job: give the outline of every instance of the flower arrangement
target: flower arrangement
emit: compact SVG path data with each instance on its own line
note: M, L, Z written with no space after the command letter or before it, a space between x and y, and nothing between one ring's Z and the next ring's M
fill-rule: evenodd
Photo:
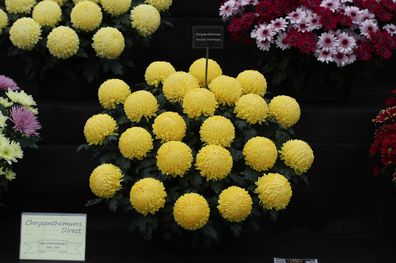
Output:
M23 158L23 148L37 148L36 144L39 138L39 135L38 131L42 128L37 118L38 111L34 99L19 88L17 84L11 79L3 75L0 75L0 128L1 132L0 137L0 197L2 192L7 190L8 181L11 181L15 179L16 175L13 169L13 164L18 162L19 159Z
M373 169L373 174L376 176L383 175L387 176L392 179L392 180L396 187L396 90L393 90L391 95L386 101L386 108L380 111L378 115L372 120L377 127L375 133L373 142L370 148L370 156L377 162Z
M146 69L145 82L131 87L120 79L109 79L99 87L98 96L104 111L88 119L84 127L84 133L87 143L80 146L78 150L90 150L98 157L100 165L93 170L89 180L90 189L98 197L89 201L87 206L103 202L113 211L120 209L131 213L131 229L139 231L148 240L156 231L165 239L180 235L201 236L206 243L219 240L224 230L229 230L238 236L244 227L258 228L263 216L268 215L274 219L281 210L285 209L291 200L293 188L298 181L307 179L306 173L313 163L314 155L310 146L304 141L292 139L293 127L300 119L300 107L296 100L287 96L278 96L269 100L264 98L268 86L265 77L257 71L251 70L243 71L235 78L224 75L218 63L209 59L208 75L209 83L207 89L204 83L205 59L199 59L192 64L188 72L178 71L168 62L159 61L151 63Z
M3 42L8 42L9 47L8 55L12 57L18 55L27 59L29 73L33 76L38 73L37 64L42 64L41 75L46 74L50 69L55 67L60 68L73 76L82 71L89 81L97 78L101 72L110 72L117 75L123 74L127 67L133 67L132 51L134 46L147 46L151 37L159 28L163 24L170 24L161 18L161 12L166 12L172 4L172 0L151 0L141 1L121 0L117 1L107 0L86 0L82 1L74 0L46 0L42 1L30 0L7 0L0 4L0 35L3 31Z

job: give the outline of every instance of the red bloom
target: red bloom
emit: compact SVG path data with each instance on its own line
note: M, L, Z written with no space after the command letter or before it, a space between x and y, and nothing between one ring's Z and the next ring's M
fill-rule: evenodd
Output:
M392 20L393 16L393 14L385 9L385 8L380 5L377 5L373 11L373 12L378 19L383 22L388 22Z
M285 43L291 46L296 46L296 43L303 37L303 33L298 31L297 29L293 28L291 29L289 29L284 40L284 44Z
M367 40L365 40L360 43L360 44L355 50L355 54L358 60L367 61L371 60L372 56L372 52L373 52L372 48L370 44Z
M339 25L343 26L347 26L348 27L352 26L352 18L343 14L338 14L336 17L336 19Z
M385 103L387 107L396 106L396 97L391 97L387 98Z
M277 17L273 2L270 0L263 0L265 1L260 1L256 7L256 12L259 16L259 23L269 23L269 22Z
M320 6L321 2L320 0L299 0L300 4L309 8L313 10L315 10Z
M240 42L244 44L249 44L253 42L249 34L250 29L255 21L255 17L254 13L247 13L242 16L243 17L237 18L233 18L227 28L230 33L232 40Z
M395 3L391 0L382 0L381 3L386 9L394 13L396 13L396 3Z
M295 44L296 47L304 54L308 54L313 53L316 49L317 42L315 36L315 34L311 32L307 32L307 33L302 34L302 36Z
M317 9L319 10L318 11L320 16L320 21L323 27L326 31L329 30L335 30L337 26L337 18L335 17L330 9L326 9L321 7Z

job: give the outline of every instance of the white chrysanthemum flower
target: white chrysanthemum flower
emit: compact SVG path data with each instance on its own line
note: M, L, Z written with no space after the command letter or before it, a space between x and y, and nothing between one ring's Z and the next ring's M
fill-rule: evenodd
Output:
M323 0L320 5L322 7L329 9L333 12L335 12L340 8L341 4L338 0Z
M239 10L240 6L237 1L233 0L229 0L229 1L224 2L224 4L220 6L219 11L220 16L225 20L231 17Z
M260 50L265 51L269 51L271 44L271 42L269 41L261 41L257 40L256 43L257 46Z
M355 48L356 46L356 42L355 38L354 38L347 33L344 32L337 35L338 45L338 50L343 53L348 53L352 52Z
M395 36L396 34L396 25L392 24L388 24L384 26L383 29L387 31L391 36Z
M36 103L31 95L29 95L23 91L14 91L10 90L6 92L7 97L14 103L16 103L27 107L36 106Z
M275 36L276 32L273 27L272 24L262 24L257 27L251 32L251 37L258 40L259 41L272 41L274 36Z
M288 25L288 23L286 19L282 18L278 18L276 19L271 21L271 23L273 30L277 33L284 31L285 31Z
M361 35L365 36L366 38L370 38L370 33L375 32L378 30L378 26L376 22L374 20L368 19L361 23L360 29Z
M332 51L321 49L317 49L315 53L315 55L318 61L326 63L333 62L334 62L334 57L333 59L334 52Z
M291 47L291 46L286 43L285 40L287 34L285 32L278 34L278 35L275 41L276 47L280 48L281 50L285 50Z
M334 33L330 32L323 32L319 37L319 39L317 45L320 49L327 51L331 51L329 52L336 50L337 46L338 46L338 42L337 38Z
M297 9L291 12L287 15L287 19L289 20L291 24L296 24L298 23L307 16L307 13L301 8L297 8Z

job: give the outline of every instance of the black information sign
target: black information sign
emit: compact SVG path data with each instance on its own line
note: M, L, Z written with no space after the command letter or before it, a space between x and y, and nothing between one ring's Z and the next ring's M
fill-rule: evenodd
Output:
M207 48L214 49L222 49L224 44L224 30L223 26L193 26L192 30L193 42L193 48L196 49L203 49Z

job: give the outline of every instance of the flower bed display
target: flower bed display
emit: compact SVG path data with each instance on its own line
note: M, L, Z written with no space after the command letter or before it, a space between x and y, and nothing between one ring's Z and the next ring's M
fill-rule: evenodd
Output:
M101 85L98 92L99 101L105 111L88 119L83 130L87 142L80 149L91 150L99 160L100 165L92 171L89 181L90 188L98 198L89 201L88 205L105 202L112 211L121 210L130 213L131 227L148 239L156 232L166 240L179 235L201 236L205 242L217 241L226 229L238 236L244 227L258 229L265 216L273 218L289 204L296 183L307 178L306 173L313 163L314 155L310 146L304 141L292 139L293 126L300 119L300 107L296 100L287 96L277 96L268 101L264 97L267 86L266 80L262 74L253 70L243 71L235 78L223 74L219 65L214 60L209 60L208 87L204 89L205 59L199 59L191 65L189 72L176 71L170 63L158 61L148 65L145 76L146 83L131 86L118 79L109 79Z

